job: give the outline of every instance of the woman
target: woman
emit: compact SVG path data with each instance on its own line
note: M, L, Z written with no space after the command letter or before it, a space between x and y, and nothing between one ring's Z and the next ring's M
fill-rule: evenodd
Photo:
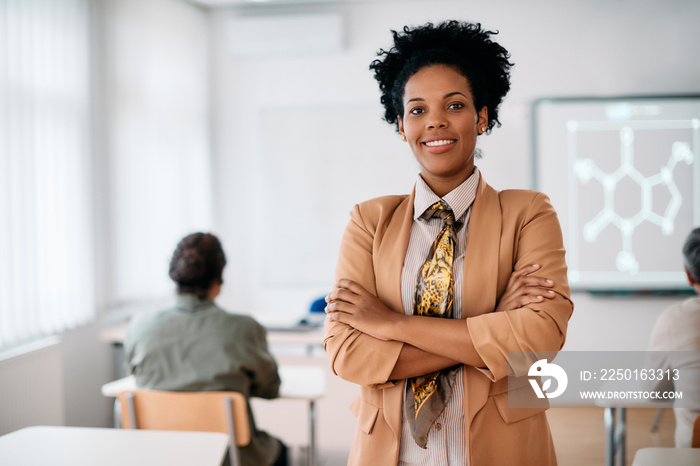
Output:
M394 46L371 64L381 89L386 121L395 125L422 168L411 196L386 196L355 206L342 240L334 289L328 297L325 345L334 373L361 386L361 394L351 407L359 420L349 465L441 464L456 465L554 465L556 460L544 408L520 409L508 408L508 351L558 351L562 346L573 307L569 295L561 232L556 213L545 195L532 191L495 191L484 180L474 163L476 139L490 131L498 122L498 107L510 87L508 53L479 25L454 21L394 31Z
M280 383L276 362L268 350L265 329L251 317L228 313L213 303L221 290L223 270L226 264L225 254L217 237L208 233L192 233L178 243L171 260L169 274L177 286L177 298L172 308L136 315L130 323L125 342L125 353L129 371L134 374L137 386L150 389L181 391L236 391L245 395L271 399L277 397ZM282 442L262 431L256 429L252 411L248 405L251 442L240 450L241 464L249 466L283 466L287 464L287 448Z

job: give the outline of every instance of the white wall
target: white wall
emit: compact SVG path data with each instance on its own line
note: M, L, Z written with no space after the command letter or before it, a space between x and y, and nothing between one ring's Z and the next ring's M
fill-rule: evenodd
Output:
M101 393L101 386L114 379L115 368L113 347L99 340L100 325L95 321L78 328L65 332L61 336L61 353L63 375L62 379L65 416L65 426L109 427L113 425L113 400L104 397Z
M502 126L480 141L485 157L477 163L487 181L497 189L531 187L529 104L538 97L700 93L700 61L695 59L700 36L696 18L700 17L700 3L688 1L556 1L552 0L471 2L441 1L366 2L349 4L214 10L210 16L213 41L214 142L216 183L216 224L230 259L222 301L229 308L252 313L264 321L291 321L304 313L311 298L325 293L330 285L340 236L352 204L380 194L408 192L418 171L407 148L381 119L378 92L368 67L378 49L390 46L390 29L451 18L481 22L487 28L501 30L497 40L513 54L512 90L501 109ZM622 350L644 349L655 318L674 298L606 298L577 293L566 348L572 350L595 349ZM275 56L251 58L234 55L230 40L230 28L247 19L318 13L340 14L344 21L344 49L334 52L307 50ZM300 262L300 251L287 248L284 240L306 236L313 238L321 252ZM287 284L269 272L276 267L299 274ZM309 213L302 203L311 200L320 208ZM281 184L285 195L273 202ZM275 256L265 255L274 241ZM297 211L302 220L294 221L290 213ZM396 167L387 176L386 166Z
M212 221L210 148L209 143L209 68L207 16L202 9L180 0L99 0L101 15L99 63L101 110L99 119L103 127L103 142L100 153L106 179L95 189L102 197L103 244L108 278L102 294L108 306L113 307L138 301L171 296L174 286L167 273L169 261L176 243L188 233L210 230Z

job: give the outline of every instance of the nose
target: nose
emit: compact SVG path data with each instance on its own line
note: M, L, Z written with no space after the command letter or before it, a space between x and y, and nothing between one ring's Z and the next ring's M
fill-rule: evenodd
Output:
M426 122L427 128L430 129L445 128L448 126L448 122L446 116L444 112L430 112L430 118Z

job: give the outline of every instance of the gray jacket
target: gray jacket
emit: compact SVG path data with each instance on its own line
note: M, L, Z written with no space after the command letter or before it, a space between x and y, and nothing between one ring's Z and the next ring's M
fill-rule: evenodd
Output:
M280 383L276 362L268 349L265 329L250 316L231 314L221 309L212 300L201 300L191 294L179 294L173 308L139 314L133 317L129 325L124 347L127 370L135 375L137 386L150 389L178 391L234 391L242 393L248 398L252 396L269 399L277 397ZM241 450L241 458L244 466L272 465L280 450L280 442L265 432L257 430L249 403L248 408L252 438L250 444Z

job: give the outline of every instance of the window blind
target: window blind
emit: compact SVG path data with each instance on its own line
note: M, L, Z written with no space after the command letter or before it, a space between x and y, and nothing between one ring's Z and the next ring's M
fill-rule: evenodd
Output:
M94 263L91 183L90 130L89 6L87 0L0 0L0 349L58 332L87 321L94 315Z

